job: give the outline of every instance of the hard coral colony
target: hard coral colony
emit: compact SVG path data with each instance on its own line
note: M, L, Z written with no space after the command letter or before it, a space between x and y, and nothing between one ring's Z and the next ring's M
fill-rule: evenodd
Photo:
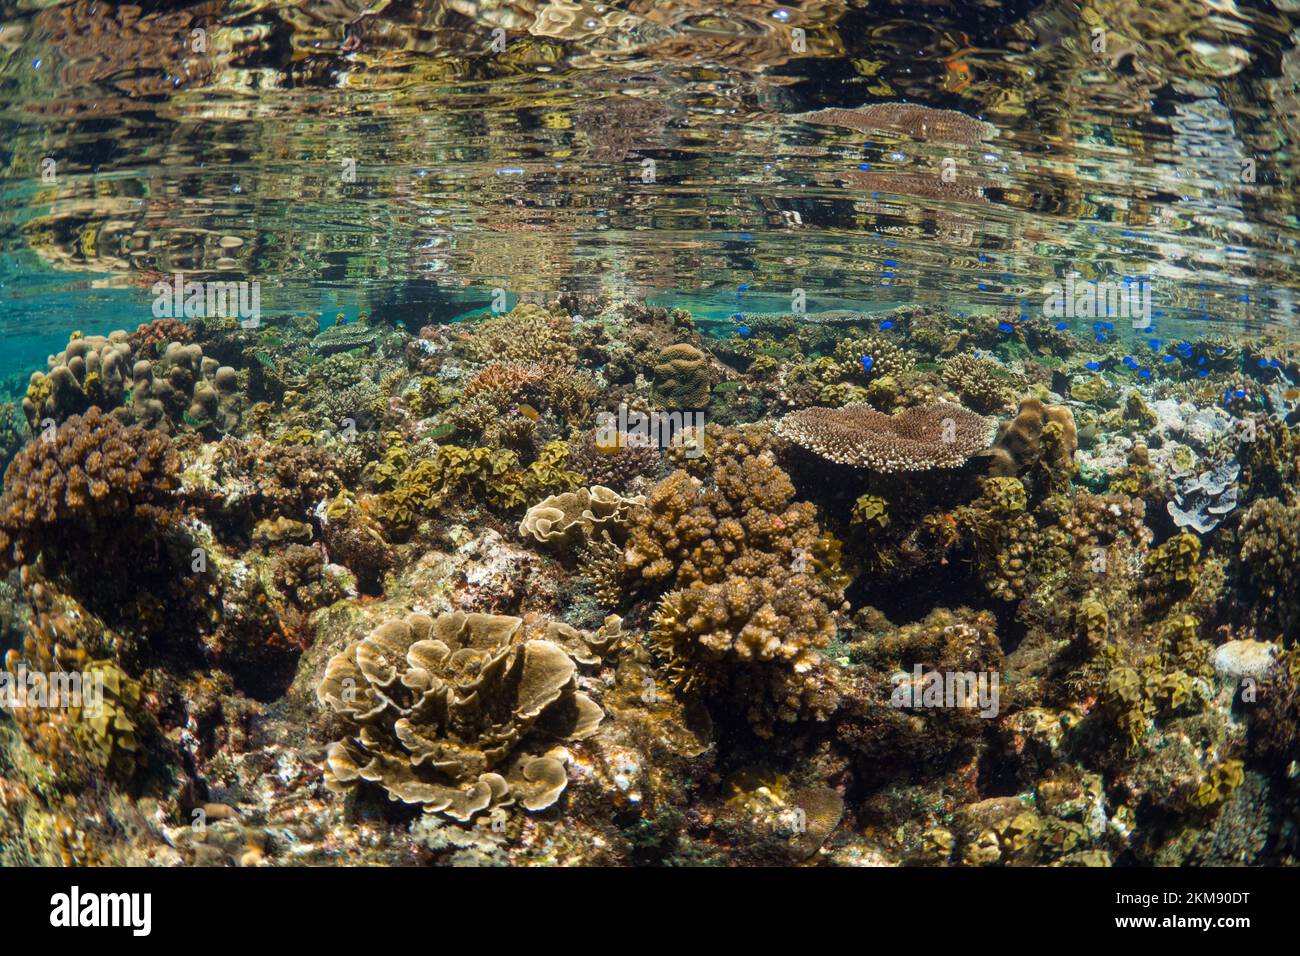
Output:
M1218 46L1229 3L1163 29L1136 3L1083 4L1088 20L1111 23L1111 53L1079 60L1079 10L980 3L981 22L875 31L869 4L464 2L443 4L161 4L34 3L0 39L7 86L102 88L104 116L220 139L196 159L180 141L131 146L158 168L137 183L86 144L85 90L12 113L43 133L5 147L6 164L37 166L64 125L77 131L49 178L11 192L40 197L8 230L28 255L114 303L165 287L149 313L87 311L0 384L0 651L0 865L300 866L455 865L1063 867L1297 865L1300 850L1300 349L1263 327L1228 336L1188 289L1157 328L1108 307L1144 302L1108 245L1041 306L1024 291L1077 244L1111 243L1160 276L1207 271L1258 233L1288 251L1251 256L1251 280L1286 286L1296 216L1263 186L1224 198L1201 169L1158 180L1169 154L1203 156L1234 113L1276 112L1278 129L1250 127L1219 167L1296 138L1298 41L1270 43L1265 88L1217 90L1243 70L1248 44ZM236 314L254 267L285 279L267 313L217 315L200 303L219 293ZM1133 154L1132 189L1107 202L1094 159ZM1124 122L1081 121L1069 100L1096 97L1107 75ZM682 261L699 270L699 295L654 293ZM55 68L16 70L36 40L55 46ZM6 306L41 284L10 282L8 247L0 265ZM1042 149L1024 149L1026 116L1051 131ZM1160 33L1150 49L1113 26L1130 22ZM178 170L215 195L183 196ZM324 277L298 309L305 269ZM814 83L802 72L821 59L838 65ZM583 69L579 87L559 83L570 59ZM1010 38L1019 61L981 52ZM505 47L471 56L499 28ZM724 188L695 192L723 166ZM192 29L211 45L184 55ZM871 41L840 37L841 19Z

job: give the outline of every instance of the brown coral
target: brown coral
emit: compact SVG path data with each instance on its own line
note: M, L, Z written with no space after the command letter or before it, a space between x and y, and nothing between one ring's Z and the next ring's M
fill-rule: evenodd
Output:
M667 346L661 350L654 366L655 388L656 397L668 407L675 409L700 409L708 406L713 380L713 374L708 356L698 348L685 343L678 343Z
M511 643L523 622L513 617L453 612L434 618L419 613L384 624L331 659L317 693L318 699L354 724L354 734L329 746L326 785L342 793L362 781L379 783L395 801L418 804L465 822L481 811L516 803L533 812L553 805L568 784L564 764L557 756L537 752L541 744L582 739L593 734L603 717L600 707L576 689L574 662L560 646L546 639Z
M519 525L520 534L541 543L572 545L601 533L619 530L625 526L632 510L644 504L644 497L626 498L602 485L549 496L527 510Z
M776 434L832 462L884 472L915 471L958 466L987 445L992 429L988 419L962 407L945 402L906 409L890 417L865 404L856 404L837 409L814 407L789 413L777 425Z
M83 416L72 416L48 438L42 437L28 445L12 462L6 474L4 495L0 499L0 566L31 561L40 550L65 547L84 548L94 543L94 536L119 533L134 522L154 520L176 486L177 457L166 436L135 426L126 427L94 406Z

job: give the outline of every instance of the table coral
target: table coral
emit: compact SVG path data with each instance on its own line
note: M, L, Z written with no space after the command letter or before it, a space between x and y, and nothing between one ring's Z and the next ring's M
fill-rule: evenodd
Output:
M816 407L790 413L778 423L775 433L830 461L881 472L917 471L958 466L986 446L993 428L987 419L963 407L946 403L912 407L890 417L862 403L837 409Z

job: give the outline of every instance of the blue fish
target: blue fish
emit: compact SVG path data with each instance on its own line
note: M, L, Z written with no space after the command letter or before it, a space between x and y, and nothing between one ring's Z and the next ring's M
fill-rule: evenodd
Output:
M860 359L864 372L869 372L875 362L872 357L864 354Z
M1113 323L1103 323L1103 327L1109 331L1116 329Z
M1208 377L1209 372L1205 370L1198 371L1198 377L1203 378Z
M1204 365L1206 361L1205 357L1201 356L1203 357L1198 358L1197 363L1199 365Z
M742 326L737 329L738 334L743 335L748 335L750 332L750 328Z
M1215 352L1219 355L1225 354L1226 350L1222 347L1216 347Z
M1276 367L1281 367L1281 361L1275 358L1270 360L1269 365Z
M733 314L732 319L736 321L740 321L743 319L743 315L738 312Z
M1158 350L1161 344L1158 339L1151 339L1148 343L1149 347L1153 350Z
M1152 377L1151 371L1147 369L1140 369L1139 374L1140 376L1148 379Z
M1170 355L1166 355L1162 360L1165 364L1171 363L1177 360L1175 356Z
M1265 368L1269 367L1269 362L1266 358L1261 358L1258 363L1260 368Z
M1086 363L1084 367L1092 371L1097 371L1101 368L1100 364L1094 361Z
M891 320L885 320L880 323L879 328L882 330L888 330L894 327L894 322Z
M999 331L1006 333L1011 333L1015 331L1013 326L1009 324L1004 322L999 324L998 327Z
M1241 398L1245 398L1247 393L1243 390L1238 389L1233 392L1234 397Z
M1135 359L1131 356L1124 356L1122 360L1124 364L1129 365L1136 365Z
M1105 334L1099 333L1095 337L1097 342L1104 343L1106 340Z
M1060 331L1066 330L1068 327L1068 322L1062 322L1055 325L1055 330Z

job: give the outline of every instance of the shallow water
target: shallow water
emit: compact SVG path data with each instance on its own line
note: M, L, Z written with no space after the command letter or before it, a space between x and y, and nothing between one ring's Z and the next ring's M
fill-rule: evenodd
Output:
M136 863L147 847L165 863L637 863L1294 864L1300 670L1296 522L1300 517L1300 160L1300 2L1105 0L991 3L720 0L144 3L133 7L78 1L0 3L0 458L13 461L0 509L0 642L9 663L119 667L124 737L37 717L0 721L0 783L15 781L13 819L46 820L64 794L85 838L18 847L0 811L0 862ZM461 739L404 777L330 735L340 723L390 718L398 704L358 718L334 672L393 689L351 641L438 632L459 611L501 613L549 649L554 697L509 711L489 758ZM945 714L897 721L884 701L921 664L1003 674L1006 698L988 725ZM625 418L651 409L704 413L722 458L677 447L640 464ZM256 290L256 306L232 317L172 310L174 282ZM266 831L193 846L179 816L238 808ZM559 697L567 751L502 756ZM87 802L103 780L167 807L134 830L132 802L95 817ZM445 835L490 806L539 823L524 836ZM427 642L401 659L408 691L444 664ZM384 835L334 848L323 835L360 813ZM479 634L447 660L492 675ZM72 771L89 736L109 752L85 779ZM1257 717L1234 679L1275 681ZM1091 309L1075 289L1128 302L1136 313ZM686 517L637 518L678 494ZM787 810L814 827L777 841ZM616 411L623 424L606 444L595 416ZM364 776L383 796L336 798ZM603 708L603 730L582 735L589 705ZM276 758L283 786L252 755Z
M9 15L0 34L0 115L5 129L0 197L0 279L6 370L34 365L74 327L94 332L149 319L144 275L157 272L260 280L266 309L324 314L365 311L440 318L502 286L511 294L575 289L662 296L724 312L741 303L788 303L792 288L807 289L811 311L844 303L939 302L951 307L1007 305L1037 310L1044 283L1073 271L1086 278L1149 276L1164 314L1213 325L1290 328L1296 317L1295 86L1298 68L1293 21L1277 8L1182 2L983 6L876 4L870 14L838 3L640 3L600 8L590 4L470 4L472 19L431 3L385 15L352 4L160 5L123 34L108 4L83 3ZM960 111L989 124L975 135L844 128L800 119L811 110L901 101ZM207 29L205 53L186 50L197 24ZM506 29L506 51L492 51L494 27ZM228 260L214 239L243 240ZM56 182L41 182L41 162L52 158ZM1105 30L1105 52L1093 52L1093 29ZM794 28L805 29L806 53L795 53ZM958 183L942 185L946 160Z

